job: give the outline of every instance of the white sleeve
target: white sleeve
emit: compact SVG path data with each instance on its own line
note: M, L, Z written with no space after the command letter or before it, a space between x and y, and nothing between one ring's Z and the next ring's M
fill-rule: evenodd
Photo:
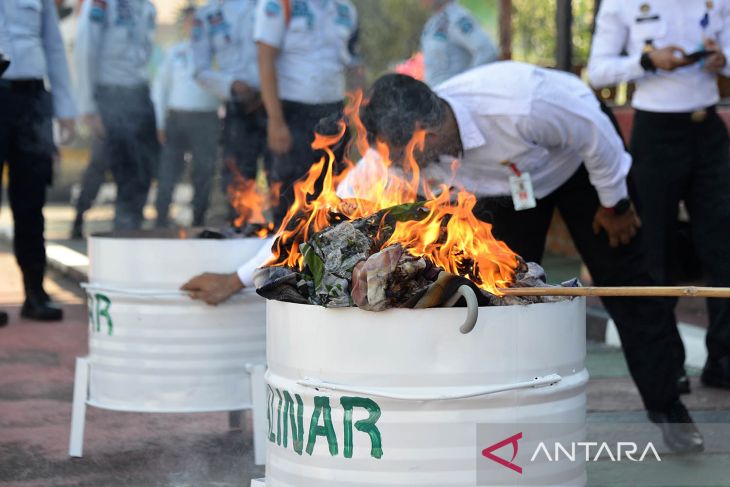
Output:
M64 119L73 118L77 115L72 86L65 50L58 23L58 16L55 3L51 0L45 0L43 6L42 28L41 33L44 52L46 57L48 77L50 84L55 117Z
M11 47L10 40L10 36L8 32L8 28L6 24L6 17L4 9L4 3L0 1L0 54L4 55L5 59L10 59L11 55L10 51Z
M245 287L251 287L254 285L253 278L254 271L271 258L272 254L271 250L276 237L269 237L264 240L263 245L254 257L240 267L236 272L240 280Z
M254 40L276 48L281 48L282 46L287 27L286 15L284 5L285 0L258 0L256 10L254 32Z
M641 53L628 56L621 55L627 44L629 37L629 28L623 20L622 11L625 7L618 0L603 0L597 16L596 26L587 68L590 82L592 86L598 88L636 80L644 76L645 72L640 63Z
M727 59L730 59L730 6L726 3L723 2L722 7L721 15L723 22L723 29L719 34L717 41ZM720 73L724 76L730 76L730 62L727 62Z
M152 97L158 129L165 130L165 121L171 85L173 81L172 74L172 69L174 54L171 48L166 54L154 80L152 88Z
M538 92L533 100L530 115L521 123L524 135L530 140L539 145L547 148L554 147L568 148L580 155L588 172L591 183L596 189L602 206L609 208L613 207L622 199L628 196L626 178L631 166L631 156L626 152L622 141L608 117L601 111L599 103L586 86L573 88L567 86L562 90L543 90L542 95Z
M194 21L191 43L193 56L194 76L197 82L206 89L222 100L227 100L231 98L231 91L232 85L235 80L233 76L226 74L214 69L214 54L206 21L202 16L196 14Z
M95 113L97 109L94 97L94 93L97 77L99 50L103 34L109 13L109 5L112 0L100 2L93 0L85 0L79 16L75 49L75 62L77 81L77 92L80 114L86 114Z

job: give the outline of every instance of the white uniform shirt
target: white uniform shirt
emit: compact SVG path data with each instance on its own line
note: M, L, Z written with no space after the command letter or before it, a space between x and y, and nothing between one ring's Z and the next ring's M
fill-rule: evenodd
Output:
M165 115L168 110L175 110L201 112L213 112L217 110L219 104L219 100L197 83L193 76L193 70L192 49L189 41L183 41L170 48L156 76L152 92L152 98L154 103L157 122L158 129L165 129Z
M0 54L2 55L8 60L10 56L10 38L7 30L6 21L6 17L4 3L0 1Z
M256 47L253 38L254 17L256 8L256 0L211 0L211 2L197 12L192 36L192 40L196 79L206 88L221 99L226 100L231 97L231 87L234 81L239 80L256 89L260 85L258 72Z
M64 45L59 31L57 11L53 0L3 0L3 16L7 35L6 44L2 50L7 49L6 56L12 60L8 70L3 74L3 79L17 80L34 79L43 80L47 78L50 82L55 118L72 118L76 116L76 110L72 94L72 88Z
M464 71L497 60L497 52L493 43L469 12L455 1L449 1L443 7L428 20L424 27L421 38L421 48L424 56L425 80L430 86L435 86Z
M97 112L94 97L95 88L99 85L120 86L131 86L147 84L149 80L148 66L153 52L156 21L156 10L152 3L147 0L85 0L80 15L75 50L75 55L80 108L83 114Z
M341 101L345 94L345 69L356 62L352 49L356 38L358 22L355 7L348 0L262 0L258 3L254 33L255 40L279 49L277 60L278 88L280 99L309 104L321 104ZM291 15L287 23L285 2L289 2Z
M670 72L659 70L655 73L645 72L639 62L647 41L651 41L654 49L676 44L688 53L701 49L704 37L715 39L725 53L730 55L730 6L726 0L603 0L598 15L588 67L589 78L593 86L601 87L634 80L636 88L631 105L638 109L656 112L689 112L718 103L719 97L716 76L702 70L702 63L696 63ZM730 75L730 62L723 70L723 74ZM620 55L624 49L628 55Z

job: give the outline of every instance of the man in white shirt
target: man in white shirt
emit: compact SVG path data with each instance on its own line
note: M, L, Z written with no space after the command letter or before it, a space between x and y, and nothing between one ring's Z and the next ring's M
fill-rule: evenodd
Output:
M651 247L650 268L661 284L674 284L675 278L678 203L683 200L691 218L693 241L709 284L713 286L730 286L730 160L727 128L716 112L715 106L719 100L717 74L730 75L726 54L730 48L730 4L727 0L686 1L676 0L661 2L604 0L599 11L588 68L591 84L599 88L630 80L636 85L631 105L636 109L631 144L634 161L632 172L637 188L639 207L646 237ZM702 375L704 385L730 389L730 299L712 299L707 302L710 319L706 341L709 356ZM677 356L677 369L684 370L684 349L678 333L674 331L673 345Z
M424 57L425 81L431 86L435 86L464 71L497 60L496 48L486 33L470 13L455 0L422 0L422 4L434 12L425 25L421 37L421 48Z
M58 119L61 130L61 143L68 143L74 136L76 111L64 47L59 28L56 6L52 0L3 0L0 4L0 51L10 59L11 63L0 79L0 180L4 174L8 174L8 195L14 221L14 250L17 262L22 272L26 298L21 310L21 317L37 320L48 321L62 320L63 310L53 304L43 288L46 263L43 208L46 198L46 188L51 182L55 149L52 126L53 118ZM46 78L50 83L50 94L45 88Z
M555 208L560 211L595 282L598 286L651 285L639 220L629 199L626 178L631 162L616 131L589 88L573 75L520 63L501 62L470 70L438 86L435 93L425 84L404 75L386 75L374 83L361 117L371 139L388 144L395 162L417 128L427 131L424 152L418 155L420 166L443 166L458 158L460 165L456 183L482 198L474 214L493 223L495 235L528 261L541 262L547 231ZM703 447L703 440L679 398L671 348L671 328L675 326L674 316L661 298L607 298L602 301L618 327L629 368L652 420L662 428L666 444L674 451L700 451ZM529 200L529 179L534 189L534 201ZM521 189L510 182L522 181Z
M193 210L193 226L203 226L209 202L212 178L215 166L220 121L216 112L219 105L217 98L200 86L194 78L193 57L190 38L195 17L195 8L189 7L182 12L182 29L185 40L171 47L164 59L153 85L152 98L154 103L158 130L158 138L163 147L158 176L158 190L156 203L157 215L156 226L165 228L169 223L169 210L174 189L184 167L186 153L192 154Z

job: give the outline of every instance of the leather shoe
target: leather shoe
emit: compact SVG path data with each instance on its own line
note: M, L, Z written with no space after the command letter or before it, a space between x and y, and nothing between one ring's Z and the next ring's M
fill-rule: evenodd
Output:
M8 314L4 311L0 310L0 327L2 327L8 324L9 319Z
M677 389L679 394L682 395L690 394L691 392L690 381L686 373L684 373L678 377L677 382Z
M702 436L682 402L678 400L664 411L648 411L648 418L657 425L662 432L663 439L668 448L675 453L694 453L704 451L704 441Z
M40 321L59 321L63 319L63 310L44 296L32 295L28 295L21 309L21 316L28 319Z
M702 373L701 378L702 383L707 386L730 389L730 355L728 355L715 360L708 359Z

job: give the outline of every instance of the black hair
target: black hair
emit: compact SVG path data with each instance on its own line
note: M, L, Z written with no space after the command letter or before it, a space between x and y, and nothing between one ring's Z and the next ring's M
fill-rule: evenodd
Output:
M369 99L362 109L361 118L371 142L378 137L389 144L402 147L409 142L417 128L428 128L438 126L442 121L445 113L443 101L424 83L412 77L401 74L387 74L375 81L369 92Z

